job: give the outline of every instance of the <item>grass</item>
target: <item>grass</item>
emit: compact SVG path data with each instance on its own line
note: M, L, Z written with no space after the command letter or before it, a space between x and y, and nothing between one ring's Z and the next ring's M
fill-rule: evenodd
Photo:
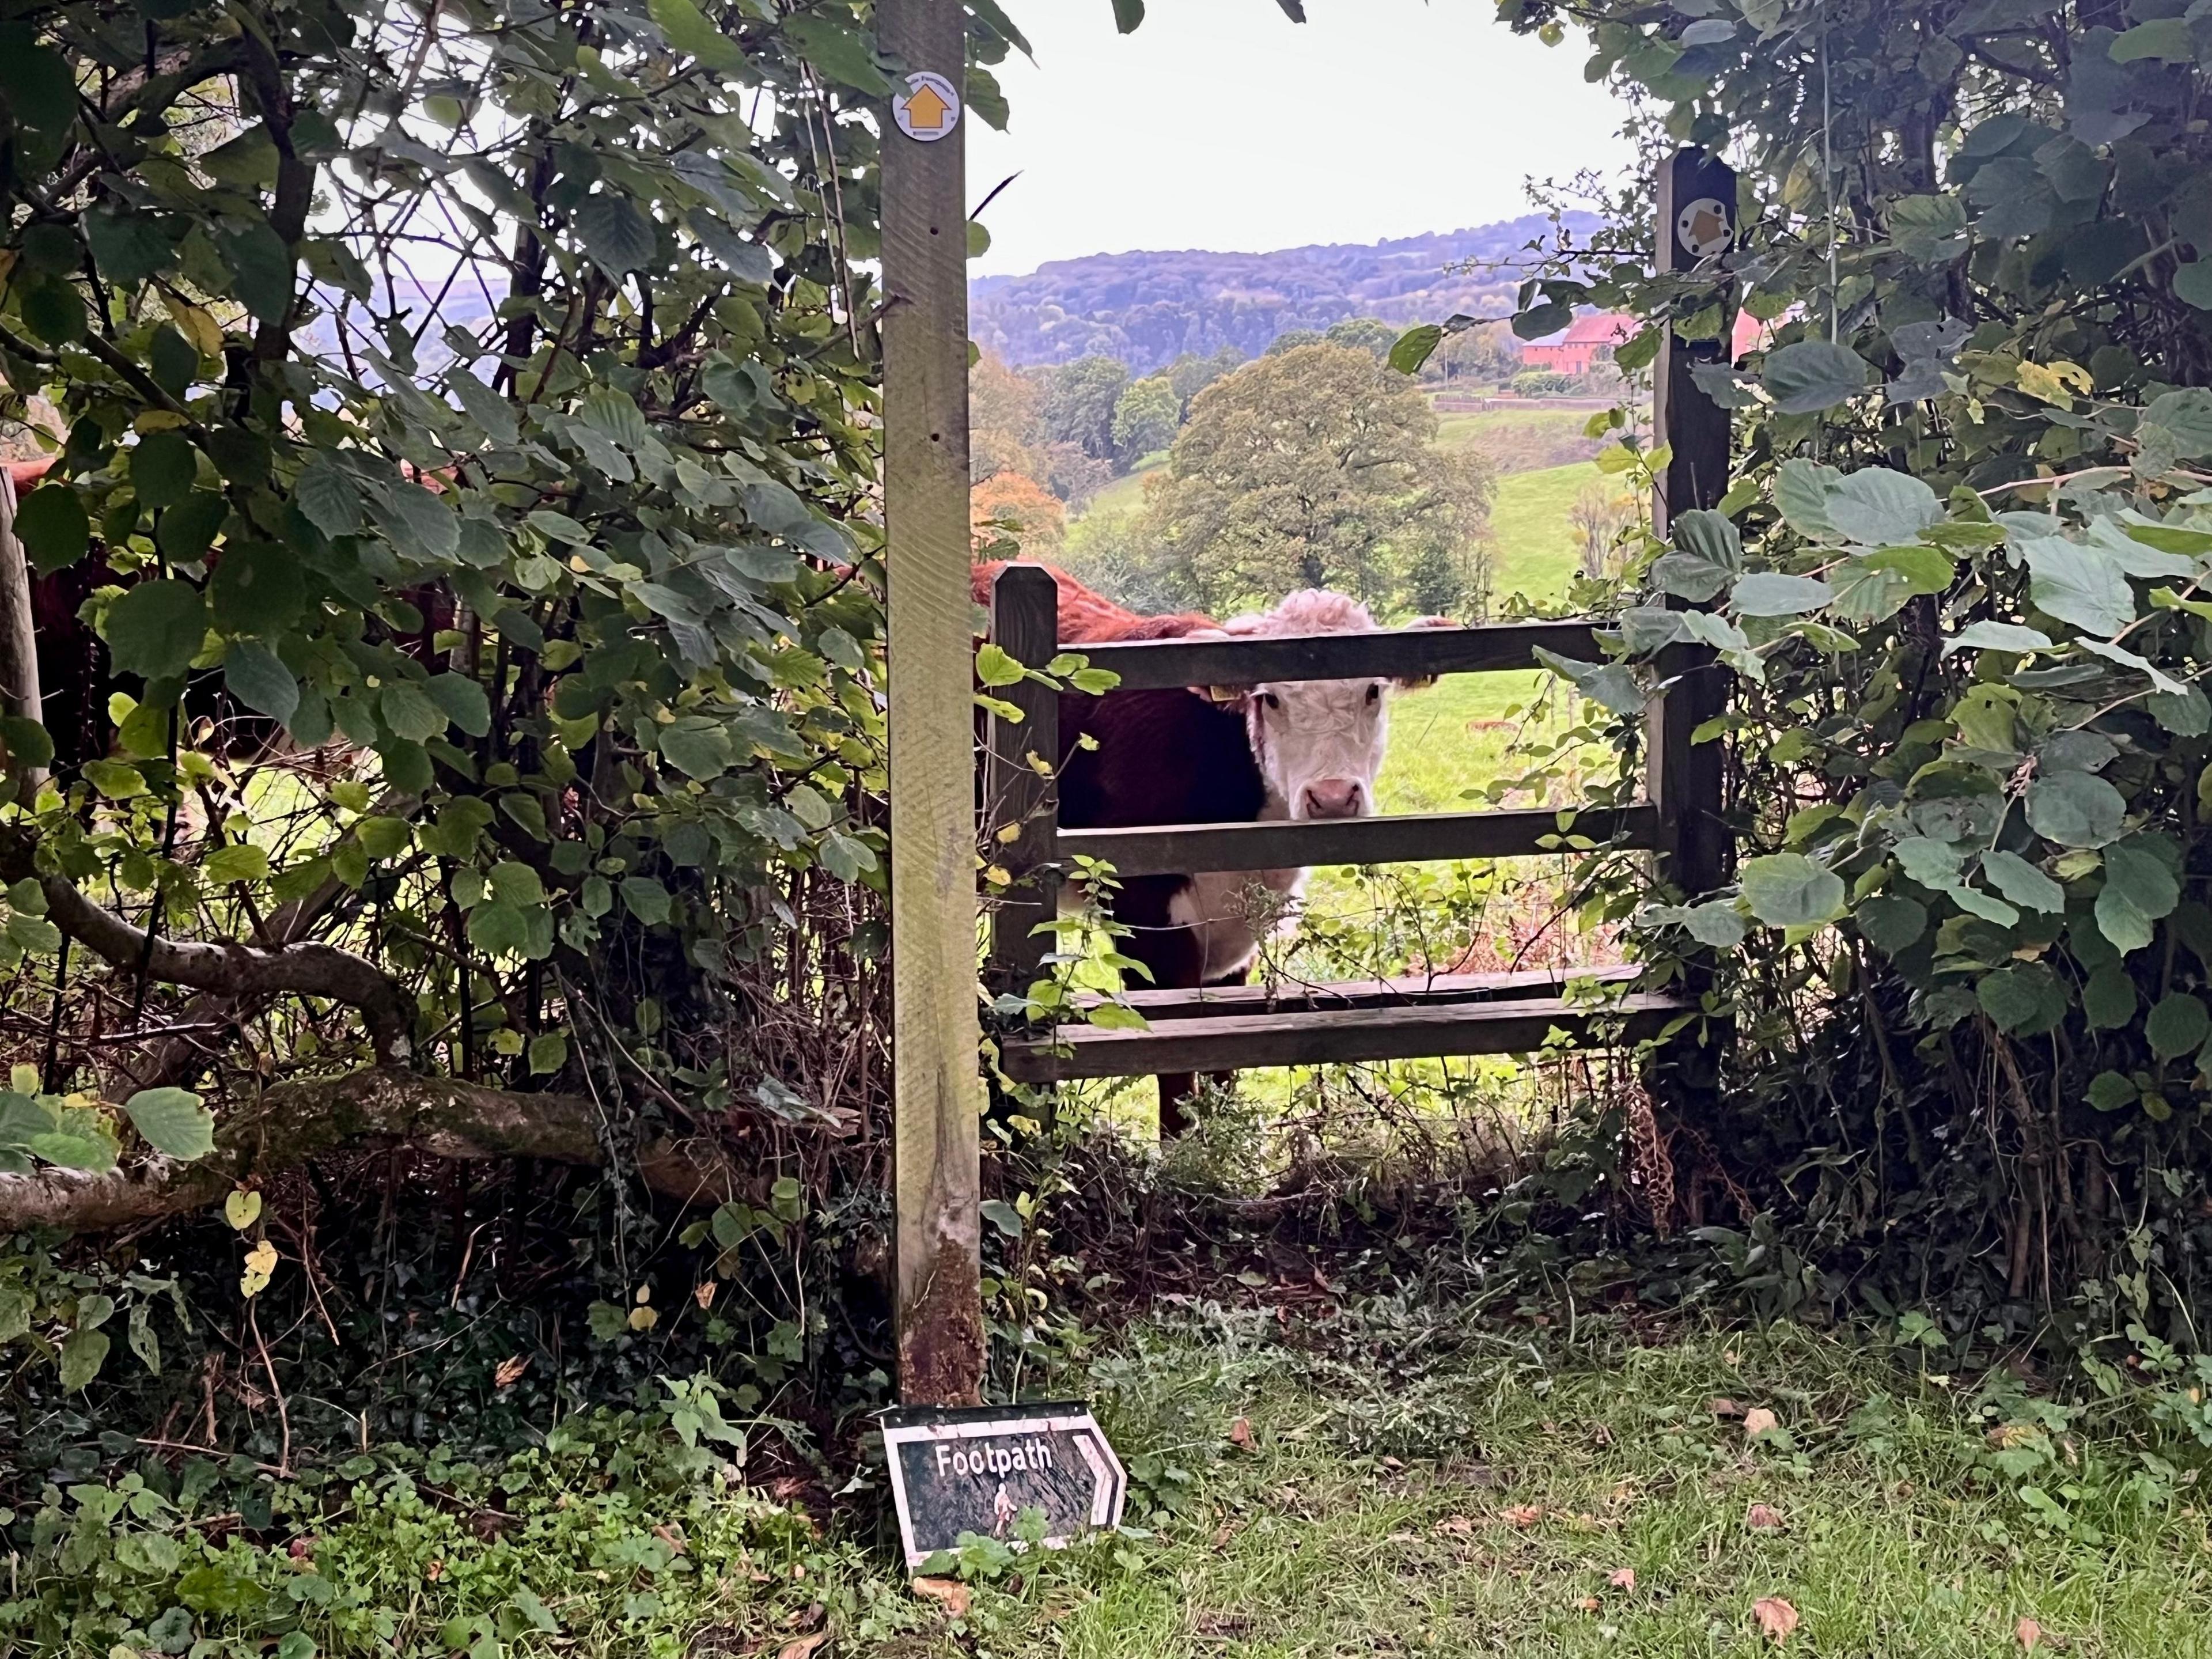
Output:
M1255 1358L1261 1322L1215 1311L1204 1344L1150 1350L1113 1419L1126 1458L1165 1445L1176 1465L1201 1473L1196 1493L1140 1552L1099 1547L976 1598L971 1650L1085 1659L1320 1659L1320 1656L1749 1656L1778 1651L1759 1623L1761 1601L1786 1602L1799 1621L1782 1652L1860 1659L2018 1657L2026 1635L2071 1659L2212 1654L2212 1561L2193 1468L2178 1474L2133 1440L2050 1415L2003 1376L1986 1394L1912 1370L1876 1343L1783 1327L1762 1336L1706 1333L1658 1347L1616 1340L1555 1366L1525 1334L1472 1333L1462 1360L1424 1376L1404 1363L1437 1332L1413 1329L1331 1364ZM1771 1410L1778 1427L1752 1437L1742 1412Z
M1493 538L1493 605L1501 605L1509 595L1518 592L1540 604L1563 599L1579 557L1578 538L1568 516L1578 495L1587 486L1605 477L1592 462L1581 463L1509 475L1500 479L1491 519Z

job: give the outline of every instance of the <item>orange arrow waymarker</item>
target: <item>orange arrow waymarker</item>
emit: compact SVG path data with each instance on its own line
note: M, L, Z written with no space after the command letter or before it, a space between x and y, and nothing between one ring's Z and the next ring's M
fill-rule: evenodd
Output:
M951 107L932 86L924 82L905 101L904 110L911 127L934 131L943 129L951 112Z

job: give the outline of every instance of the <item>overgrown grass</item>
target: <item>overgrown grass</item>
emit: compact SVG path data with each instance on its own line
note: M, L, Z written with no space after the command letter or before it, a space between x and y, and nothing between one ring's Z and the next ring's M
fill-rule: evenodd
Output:
M1415 1654L1741 1656L1776 1651L1758 1613L1799 1621L1784 1651L1859 1658L2020 1655L2026 1639L2073 1656L2195 1656L2212 1651L2212 1570L2196 1468L2167 1461L2182 1455L2030 1399L2008 1372L1978 1384L1924 1372L1876 1342L1793 1328L1642 1346L1615 1339L1556 1364L1527 1336L1480 1334L1456 1362L1425 1375L1407 1361L1437 1333L1408 1328L1367 1362L1268 1362L1249 1345L1260 1319L1214 1316L1204 1342L1140 1346L1143 1363L1117 1371L1117 1425L1126 1455L1163 1449L1196 1485L1142 1552L1103 1548L978 1597L972 1620L989 1651L1100 1659ZM1745 1412L1773 1412L1776 1428L1748 1435Z
M1518 592L1540 604L1553 604L1564 598L1577 566L1579 549L1576 532L1568 516L1583 488L1604 477L1593 463L1585 462L1509 475L1500 479L1492 514L1493 544L1493 608L1502 605L1509 595Z

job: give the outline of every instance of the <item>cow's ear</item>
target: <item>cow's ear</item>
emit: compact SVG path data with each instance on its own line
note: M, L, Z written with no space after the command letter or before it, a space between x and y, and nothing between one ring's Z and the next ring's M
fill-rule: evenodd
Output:
M1462 625L1455 619L1439 616L1416 617L1403 625L1409 629L1457 628ZM1393 681L1395 690L1410 691L1427 689L1436 684L1436 677L1432 676L1400 677Z
M1194 695L1223 709L1241 714L1249 709L1252 687L1193 685L1188 689Z

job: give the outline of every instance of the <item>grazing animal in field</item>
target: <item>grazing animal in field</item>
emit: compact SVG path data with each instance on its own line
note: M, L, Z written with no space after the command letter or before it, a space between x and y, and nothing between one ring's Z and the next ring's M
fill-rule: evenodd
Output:
M1067 829L1358 817L1370 814L1387 739L1389 694L1429 683L1420 678L1274 682L1246 687L1115 691L1096 698L1069 691L1060 697L1060 824ZM1150 969L1155 987L1176 989L1244 983L1263 940L1292 915L1309 871L1298 869L1140 876L1125 878L1114 906L1116 920L1134 931L1119 948ZM1113 603L1054 568L1062 647L1126 641L1288 635L1371 630L1375 624L1363 604L1328 589L1296 591L1267 611L1218 622L1198 613L1145 617ZM1159 1077L1163 1135L1187 1128L1191 1073ZM975 567L973 592L984 605L1002 562ZM1450 626L1448 618L1422 618L1413 626Z

